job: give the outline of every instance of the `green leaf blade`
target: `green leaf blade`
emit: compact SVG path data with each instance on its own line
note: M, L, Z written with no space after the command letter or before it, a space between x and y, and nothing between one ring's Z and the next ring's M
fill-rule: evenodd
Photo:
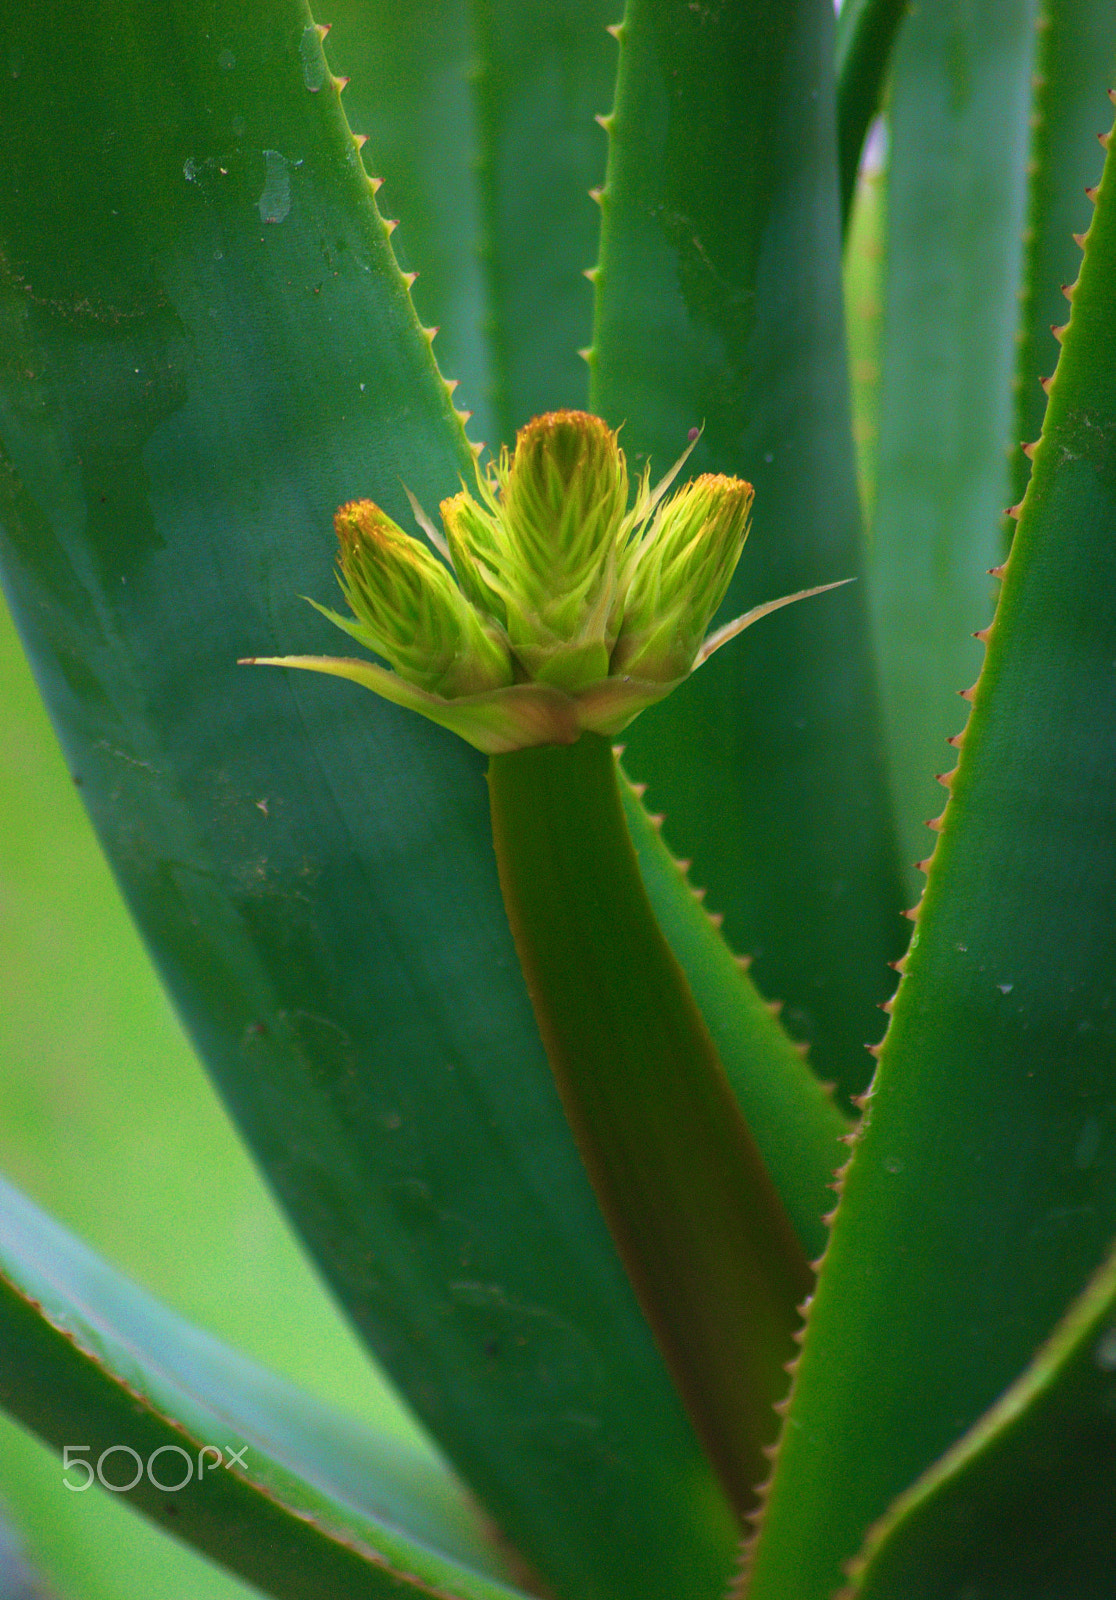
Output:
M713 17L649 0L631 0L621 34L620 74L605 191L591 406L624 431L629 459L665 470L704 422L691 467L737 474L756 484L753 531L722 611L726 618L785 593L854 576L859 569L858 522L841 327L832 91L833 11L820 3L794 8L759 3L723 9ZM897 954L899 905L861 584L778 615L723 652L664 704L643 716L627 735L628 770L650 786L651 805L688 822L683 848L735 948L756 956L754 975L763 993L786 1002L785 1021L793 1034L810 1039L818 1072L856 1090L868 1074L862 1045L877 1033L885 959Z
M4 1183L0 1230L0 1392L7 1407L59 1449L69 1444L75 1464L62 1478L77 1493L100 1472L108 1484L135 1483L127 1498L171 1532L276 1596L309 1600L322 1592L375 1597L449 1592L466 1600L515 1600L498 1559L482 1540L462 1491L445 1472L389 1438L376 1438L225 1348L134 1287Z
M842 221L847 228L852 208L864 142L873 119L880 111L893 48L900 26L909 9L906 0L845 0L838 13L836 46L838 163Z
M1116 30L1110 8L1100 0L1043 0L1038 45L1028 213L1023 270L1020 342L1017 350L1014 443L1032 445L1040 434L1046 401L1040 382L1053 372L1058 352L1052 329L1066 322L1068 309L1062 285L1070 286L1080 266L1080 250L1073 236L1088 228L1091 207L1084 190L1097 182L1103 159L1095 138L1107 116L1104 98L1116 72ZM1021 450L1012 454L1012 501L1023 498L1031 466Z
M896 50L891 101L886 205L888 242L880 359L879 436L868 580L887 731L892 793L909 898L918 894L914 863L928 852L923 824L936 810L934 775L945 763L944 742L963 722L955 697L975 680L982 654L969 635L987 626L995 599L987 571L1002 559L1002 512L1009 503L1015 341L1022 270L1035 28L1034 0L998 0L986 13L950 2L913 13Z
M782 1596L790 1573L804 1600L830 1595L868 1527L1016 1378L1105 1256L1116 1228L1112 1125L1116 944L1109 901L1116 870L1116 824L1111 776L1116 723L1116 450L1116 172L1108 161L1070 322L950 798L864 1127L848 1173L809 1324L787 1429L753 1564L748 1600Z
M685 864L674 861L654 820L648 817L635 790L620 773L621 798L647 896L663 934L687 978L745 1120L754 1137L808 1259L822 1255L828 1235L824 1217L833 1207L832 1179L844 1156L842 1141L851 1126L826 1087L813 1074L728 947L686 877Z
M734 1527L614 1255L552 1088L507 929L492 858L481 760L462 745L353 687L236 668L247 653L330 649L329 629L298 596L329 598L333 508L366 493L407 524L406 486L431 508L472 461L396 266L305 7L273 0L263 8L68 8L6 21L3 45L23 66L4 82L4 116L23 141L0 193L4 245L3 562L19 624L107 852L196 1044L297 1229L362 1335L505 1533L560 1593L646 1594L649 1552L664 1594L699 1593L718 1583L733 1561ZM91 91L89 60L104 62Z
M1069 1593L1084 1600L1103 1600L1111 1593L1115 1541L1110 1518L1116 1448L1114 1357L1116 1348L1116 1262L1110 1257L1020 1378L953 1449L899 1499L872 1533L855 1565L854 1579L838 1600L921 1600L967 1589L1006 1600L1054 1600Z

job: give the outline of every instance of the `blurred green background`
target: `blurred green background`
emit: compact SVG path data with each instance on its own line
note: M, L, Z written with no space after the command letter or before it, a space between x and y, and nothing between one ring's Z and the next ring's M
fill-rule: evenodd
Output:
M0 1170L111 1261L182 1313L269 1367L381 1428L414 1439L414 1427L359 1347L291 1235L228 1121L165 998L108 871L48 721L7 611L0 602L0 1147ZM156 1530L107 1493L66 1491L59 1458L0 1414L0 1498L27 1555L59 1596L71 1600L117 1600L178 1595L213 1600L254 1592Z

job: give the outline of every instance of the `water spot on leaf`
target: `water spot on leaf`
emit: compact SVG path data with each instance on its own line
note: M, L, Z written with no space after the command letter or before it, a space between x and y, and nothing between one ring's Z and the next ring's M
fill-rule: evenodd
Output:
M304 28L301 39L299 51L305 85L311 93L318 93L329 79L329 70L324 58L317 28L312 24Z
M273 150L264 150L263 154L266 165L265 183L258 204L261 221L270 224L277 224L283 221L289 213L291 206L289 163L280 152Z

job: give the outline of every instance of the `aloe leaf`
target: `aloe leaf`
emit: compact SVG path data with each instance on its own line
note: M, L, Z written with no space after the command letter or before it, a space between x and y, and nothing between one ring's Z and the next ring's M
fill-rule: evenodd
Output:
M1116 1541L1111 1515L1116 1467L1116 1256L1109 1257L1024 1373L966 1435L898 1500L872 1532L855 1564L853 1581L838 1600L937 1600L944 1594L978 1594L991 1600L1106 1600L1111 1594Z
M63 1479L75 1493L98 1480L116 1487L138 1480L126 1497L160 1525L275 1595L312 1597L328 1592L363 1597L418 1592L493 1600L514 1595L498 1559L479 1535L470 1505L448 1474L388 1436L373 1436L217 1343L128 1282L5 1183L0 1182L0 1392L8 1409L59 1449L71 1446Z
M863 146L870 124L880 110L889 65L899 27L909 9L908 0L845 0L838 11L836 45L838 177L842 220L846 228L850 219Z
M1116 414L1116 172L1107 160L1044 425L975 696L903 978L812 1306L790 1412L754 1558L748 1600L829 1597L870 1525L1014 1382L1105 1256L1116 1231L1116 1009L1113 1005L1116 941L1110 894L1116 871L1116 804L1111 778L1116 726L1116 471L1111 446Z
M857 575L859 533L841 323L833 113L833 10L822 0L794 7L753 1L715 10L631 0L620 33L619 77L605 189L591 382L591 407L624 430L628 458L665 469L704 422L691 466L748 477L757 488L753 532L722 612L726 619L783 593ZM810 1039L818 1071L856 1089L867 1075L863 1044L878 1033L884 961L899 952L898 895L861 584L848 589L764 621L630 730L626 765L668 816L674 846L689 855L734 948L755 955L754 975L762 992L786 1002L785 1021L794 1036Z
M362 153L366 169L385 185L377 200L384 214L401 221L391 243L402 268L418 275L411 295L421 320L438 330L436 349L442 373L462 385L454 398L473 412L471 434L498 444L500 437L491 409L491 337L486 276L481 251L485 223L478 167L480 150L474 41L469 0L412 0L404 7L387 0L331 0L323 14L331 24L326 48L333 71L348 78L344 104L351 129L369 140Z
M647 897L664 936L686 977L737 1101L808 1258L821 1255L828 1235L823 1216L833 1208L831 1181L845 1154L840 1142L849 1132L848 1120L834 1103L830 1089L816 1078L719 933L718 919L704 909L704 890L688 885L688 863L675 861L661 838L661 819L648 817L637 792L620 772L621 800Z
M977 10L962 0L947 0L913 12L896 49L890 107L887 179L887 274L884 295L877 478L869 563L870 592L887 727L892 790L909 897L917 894L913 862L925 854L923 824L935 807L933 774L941 764L941 745L958 727L957 693L970 685L980 667L980 649L968 636L986 625L994 601L986 571L1002 557L1001 515L1009 500L1012 391L1030 136L1028 121L1035 46L1035 0L995 0Z
M1091 207L1084 191L1098 180L1102 158L1096 142L1097 126L1103 115L1103 98L1116 72L1116 21L1106 0L1040 0L1027 223L1021 292L1020 341L1016 356L1014 435L1011 444L1031 446L1039 436L1046 401L1040 384L1054 369L1058 349L1052 329L1065 323L1068 310L1062 287L1075 277L1080 253L1073 236L1088 226ZM1026 455L1018 448L1012 451L1010 499L1021 499L1031 469Z
M406 521L405 484L428 508L454 488L471 455L394 261L310 17L299 0L272 0L249 11L229 1L203 15L190 6L61 5L4 19L3 115L14 145L0 188L3 253L3 569L21 629L103 843L191 1034L274 1189L355 1325L493 1518L558 1593L647 1594L648 1568L669 1595L708 1592L733 1561L733 1521L668 1379L605 1230L550 1080L498 893L481 760L458 741L346 684L235 667L244 654L329 650L329 629L298 596L329 597L333 508L362 493Z
M480 145L480 168L485 224L483 249L488 289L488 323L493 375L492 403L499 439L510 444L514 431L536 414L565 407L585 408L589 377L580 350L589 342L593 300L586 276L597 255L598 218L588 192L602 180L607 143L595 119L607 111L615 80L615 47L605 28L617 18L614 0L528 0L472 0Z
M584 408L589 376L578 350L589 341L593 297L585 276L597 252L598 219L588 193L604 173L605 139L594 118L609 106L615 75L615 49L605 32L616 11L606 0L571 6L557 0L426 0L403 9L387 0L342 0L331 9L330 53L337 71L352 75L345 102L354 128L369 135L365 158L385 180L384 201L403 219L398 248L403 264L419 273L414 298L425 319L440 327L438 354L447 376L462 379L462 402L476 411L470 432L496 449L533 415L563 407Z

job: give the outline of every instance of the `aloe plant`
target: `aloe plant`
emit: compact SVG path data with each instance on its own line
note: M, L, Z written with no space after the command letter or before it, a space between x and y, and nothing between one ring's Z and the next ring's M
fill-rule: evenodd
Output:
M3 18L1 554L7 594L67 758L132 914L227 1111L336 1300L435 1448L406 1445L270 1373L167 1308L6 1184L0 1197L0 1401L62 1455L71 1490L97 1483L258 1589L280 1595L818 1599L1111 1595L1116 1292L1113 730L1116 726L1116 176L1106 162L1116 23L1098 0L992 0L921 7L819 0L629 0L622 18L594 5L341 2L328 32L300 0L153 6L53 1ZM360 658L329 658L334 516ZM882 107L885 168L856 177L865 138ZM729 642L727 622L823 587ZM578 437L608 481L584 495ZM530 459L543 487L527 508L514 475ZM248 671L237 661L268 656L318 671ZM688 451L666 500L650 489Z

